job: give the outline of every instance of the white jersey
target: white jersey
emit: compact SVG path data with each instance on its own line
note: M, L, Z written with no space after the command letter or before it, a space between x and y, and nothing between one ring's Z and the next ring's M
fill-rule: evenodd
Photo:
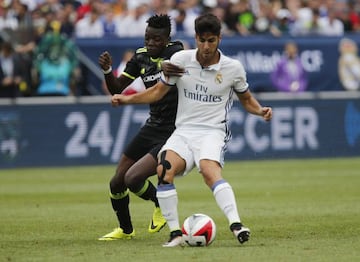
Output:
M162 80L170 85L177 85L179 97L176 121L176 128L195 129L205 129L212 128L221 129L225 132L229 131L227 126L229 113L233 103L233 92L242 93L248 90L248 85L245 71L241 63L224 55L220 51L220 58L219 63L203 68L196 59L196 49L192 49L177 52L171 58L170 62L185 68L185 72L183 76L179 77L171 77L166 80Z

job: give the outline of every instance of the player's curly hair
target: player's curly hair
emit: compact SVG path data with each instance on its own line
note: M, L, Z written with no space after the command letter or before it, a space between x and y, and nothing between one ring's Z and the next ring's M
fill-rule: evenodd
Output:
M170 37L171 29L171 22L170 18L167 14L163 14L157 15L158 14L151 16L147 21L149 27L160 29L164 29L168 37L169 35Z

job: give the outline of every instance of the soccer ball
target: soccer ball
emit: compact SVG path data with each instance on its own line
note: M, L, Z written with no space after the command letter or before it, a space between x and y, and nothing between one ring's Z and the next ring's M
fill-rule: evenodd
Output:
M216 235L216 226L213 220L208 216L204 214L194 214L186 218L182 226L183 240L190 246L207 246L211 244L214 240Z

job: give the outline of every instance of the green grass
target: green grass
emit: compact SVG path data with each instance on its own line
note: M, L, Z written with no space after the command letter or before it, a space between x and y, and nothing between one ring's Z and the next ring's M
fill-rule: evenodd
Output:
M226 261L360 261L360 158L342 159L290 160L227 162L223 174L232 185L236 194L239 210L243 221L251 230L251 240L247 243L241 246L231 234L225 218L216 204L210 191L204 184L200 175L195 171L183 178L178 178L176 182L179 198L179 211L181 220L193 213L201 212L210 215L217 223L217 235L213 244L205 248L162 248L161 244L168 239L168 227L164 228L160 233L152 234L147 233L147 228L153 209L152 204L131 195L131 207L133 223L137 234L135 239L128 241L100 242L96 238L113 229L117 224L108 199L108 182L114 171L115 166L51 168L13 169L0 171L0 261L149 261Z

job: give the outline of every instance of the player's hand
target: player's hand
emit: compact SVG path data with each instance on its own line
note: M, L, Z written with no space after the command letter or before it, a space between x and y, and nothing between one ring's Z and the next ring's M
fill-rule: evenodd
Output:
M107 70L112 66L112 58L110 54L108 54L110 53L106 51L104 52L99 56L98 61L99 64L102 70L106 71Z
M182 76L184 74L185 70L185 69L169 62L170 61L164 61L161 63L161 67L163 72L165 76Z
M127 96L125 95L120 94L116 94L112 96L111 101L112 106L115 107L125 104L126 104L127 98Z
M262 116L265 121L270 121L272 117L272 108L270 107L263 107L262 110Z

